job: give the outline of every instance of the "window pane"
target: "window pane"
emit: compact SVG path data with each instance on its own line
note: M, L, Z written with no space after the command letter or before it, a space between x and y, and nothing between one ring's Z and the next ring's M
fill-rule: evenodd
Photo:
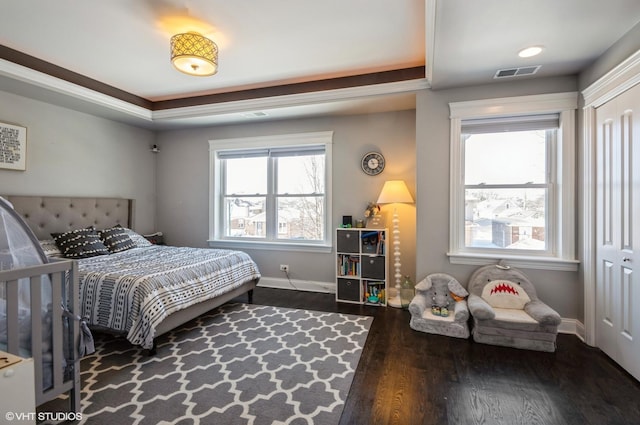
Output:
M277 235L278 239L293 239L318 241L323 240L324 230L324 198L320 196L308 196L304 197L282 197L278 198L278 206L277 210L278 228Z
M282 157L277 158L278 164L278 194L311 194L316 193L320 194L324 193L325 170L324 163L324 155L306 155L302 156Z
M252 157L246 158L225 159L226 165L225 194L267 194L267 157Z
M546 250L545 232L546 189L489 189L471 190L467 189L465 193L465 246L470 247L540 250Z
M464 143L465 167L465 185L486 184L505 184L546 183L546 130L540 130L529 131L477 134L470 134Z
M225 211L225 222L224 226L225 230L225 236L230 237L259 237L261 238L266 236L265 210L266 201L266 197L227 197L224 199Z

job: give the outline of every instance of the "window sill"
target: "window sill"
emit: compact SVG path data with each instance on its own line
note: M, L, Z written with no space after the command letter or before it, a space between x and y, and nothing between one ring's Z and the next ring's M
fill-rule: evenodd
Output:
M508 255L485 254L471 253L447 253L451 264L479 265L479 266L497 263L500 260L504 260L507 264L517 268L534 269L561 271L577 271L579 264L578 260L563 259L555 257L520 256Z
M236 249L246 249L286 251L325 253L332 253L332 245L316 244L290 243L280 242L245 241L226 240L207 240L209 247L213 248Z

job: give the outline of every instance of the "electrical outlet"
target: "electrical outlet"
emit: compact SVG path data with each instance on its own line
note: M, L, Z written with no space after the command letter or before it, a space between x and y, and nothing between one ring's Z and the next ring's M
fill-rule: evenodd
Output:
M286 273L290 272L289 271L289 265L281 264L280 267L280 271L282 271Z

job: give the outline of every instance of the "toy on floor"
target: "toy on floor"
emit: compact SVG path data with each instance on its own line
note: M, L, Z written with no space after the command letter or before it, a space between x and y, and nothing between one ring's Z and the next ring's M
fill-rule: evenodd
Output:
M466 289L454 278L448 276L445 278L436 278L426 279L419 284L422 284L421 289L427 290L427 296L431 295L432 303L431 311L433 315L444 317L448 317L453 304L462 300L468 296Z

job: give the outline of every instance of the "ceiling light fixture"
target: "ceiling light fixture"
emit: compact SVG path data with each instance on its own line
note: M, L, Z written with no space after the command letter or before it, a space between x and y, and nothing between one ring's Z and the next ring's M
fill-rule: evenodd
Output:
M539 54L543 51L543 47L541 46L532 46L527 48L526 48L519 51L518 56L522 58L526 58L535 56Z
M214 42L198 33L194 32L189 32L172 36L170 43L171 47L171 61L176 69L187 74L197 76L208 76L213 75L217 72L218 66L218 47Z

